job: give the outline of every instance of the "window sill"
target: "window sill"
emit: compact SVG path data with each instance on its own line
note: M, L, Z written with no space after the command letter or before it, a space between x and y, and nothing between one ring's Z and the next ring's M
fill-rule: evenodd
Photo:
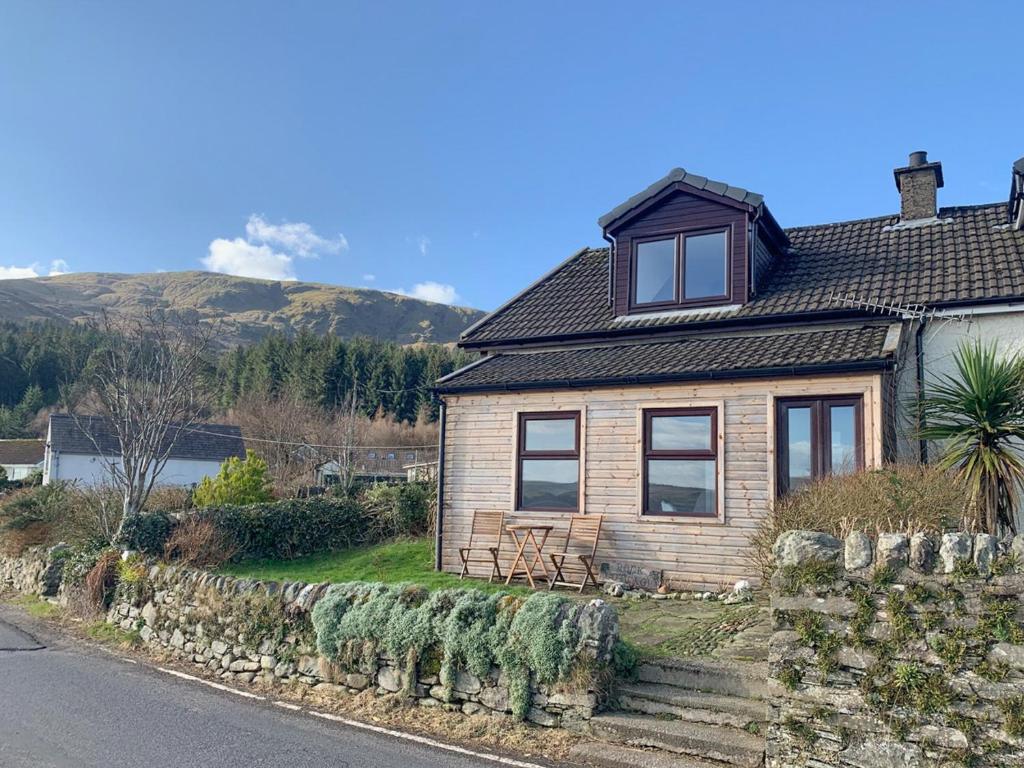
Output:
M726 524L723 514L699 515L683 515L649 514L641 513L637 515L639 521L658 523L681 524L720 525Z
M716 304L697 307L685 307L645 311L633 311L627 314L615 317L612 323L627 323L631 321L654 319L675 318L683 318L697 316L711 313L720 314L733 313L742 308L742 304Z

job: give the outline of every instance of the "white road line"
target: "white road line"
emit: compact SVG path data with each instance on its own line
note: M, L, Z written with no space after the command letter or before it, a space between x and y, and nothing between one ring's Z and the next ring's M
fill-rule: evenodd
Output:
M311 715L343 724L348 726L370 731L385 735L410 741L435 748L518 768L546 768L538 764L527 762L492 754L476 751L417 735L373 725L314 710L306 710Z
M293 711L303 712L322 719L340 723L347 726L397 738L438 749L517 768L546 768L539 764L514 759L498 755L476 751L417 735L353 720L329 713L312 710L303 710L301 706L278 700L270 700L274 705ZM266 701L266 697L240 690L172 669L155 667L160 671L188 681L197 682L212 688L252 699Z
M210 681L175 670L165 668L157 667L158 670L177 677L194 682L197 682L212 688L247 698L264 701L265 697Z

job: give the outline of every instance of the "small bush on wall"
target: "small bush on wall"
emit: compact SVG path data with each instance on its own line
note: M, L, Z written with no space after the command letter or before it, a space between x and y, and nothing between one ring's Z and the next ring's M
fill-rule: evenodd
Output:
M415 666L440 657L440 679L448 697L452 697L457 670L466 670L480 678L486 675L495 664L501 667L507 679L510 706L516 718L524 718L530 705L530 678L549 684L568 679L576 664L586 663L576 619L583 607L557 595L536 592L525 599L503 594L486 594L474 589L451 589L428 593L418 586L407 584L391 585L355 583L333 585L313 609L312 617L319 652L330 660L352 669L366 668L382 650L403 663L408 681L416 681Z
M856 530L871 534L887 531L908 533L960 530L971 525L973 515L969 492L951 473L933 466L912 464L892 464L879 469L823 478L777 501L752 538L748 556L766 582L775 569L771 548L781 534L789 530L812 530L825 532L841 538Z

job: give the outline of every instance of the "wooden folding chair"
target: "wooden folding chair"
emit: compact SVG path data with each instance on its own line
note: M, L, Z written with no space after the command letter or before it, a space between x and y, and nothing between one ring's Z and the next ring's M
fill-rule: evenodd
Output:
M589 582L596 588L598 584L593 569L604 515L599 514L573 514L570 519L570 525L562 552L549 554L555 572L549 581L549 591L557 585L562 586L577 587L581 593ZM567 581L564 571L581 573L582 577L579 583Z
M469 545L459 549L459 554L462 561L461 579L467 575L470 562L491 563L492 569L488 581L492 581L496 574L500 581L502 577L499 562L499 555L503 531L504 511L474 511L472 521ZM470 557L474 553L487 553L485 557Z

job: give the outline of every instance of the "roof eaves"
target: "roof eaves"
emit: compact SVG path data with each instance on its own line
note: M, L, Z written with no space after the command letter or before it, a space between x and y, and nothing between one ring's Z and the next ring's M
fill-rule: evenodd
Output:
M439 385L456 377L460 376L484 363L501 356L499 352L498 354L483 356L452 372L436 380L435 385Z
M438 394L463 394L477 392L509 392L544 389L575 389L608 386L650 385L662 383L672 383L698 381L761 378L784 376L818 375L886 370L893 365L894 359L892 355L881 355L857 360L840 362L754 368L743 368L709 371L684 371L679 373L571 379L554 379L500 384L492 383L437 388Z
M471 335L527 294L551 278L578 258L593 250L608 250L599 248L595 249L586 246L581 248L559 264L489 313L465 329L460 335L460 344L464 341L468 340Z

